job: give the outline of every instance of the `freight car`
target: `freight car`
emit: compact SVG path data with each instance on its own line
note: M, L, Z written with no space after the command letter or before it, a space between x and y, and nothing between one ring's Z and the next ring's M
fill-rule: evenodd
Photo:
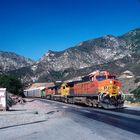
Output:
M88 106L101 107L108 109L120 108L124 107L123 106L124 101L121 95L120 88L121 90L121 85L120 81L115 77L117 76L106 71L95 71L88 75L85 79L85 76L81 81L65 82L61 84L46 88L46 96L48 99L60 101L67 103L71 103L72 104L76 103L80 103L88 105Z

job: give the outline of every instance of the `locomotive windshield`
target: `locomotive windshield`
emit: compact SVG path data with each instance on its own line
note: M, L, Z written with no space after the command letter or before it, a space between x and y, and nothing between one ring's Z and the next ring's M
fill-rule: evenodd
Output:
M108 76L108 79L116 79L116 76Z
M106 76L96 76L96 79L99 81L105 80L106 78Z

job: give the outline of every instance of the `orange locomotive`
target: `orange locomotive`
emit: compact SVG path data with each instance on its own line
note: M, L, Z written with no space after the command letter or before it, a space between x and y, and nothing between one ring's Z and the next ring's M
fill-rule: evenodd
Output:
M92 73L85 78L85 77L80 81L76 81L64 83L60 85L55 85L57 86L51 87L46 89L46 95L49 99L61 101L69 103L80 103L85 104L89 106L102 107L107 109L110 108L119 108L123 107L123 104L124 102L120 92L121 84L114 74L110 74L109 72L105 71L96 71Z

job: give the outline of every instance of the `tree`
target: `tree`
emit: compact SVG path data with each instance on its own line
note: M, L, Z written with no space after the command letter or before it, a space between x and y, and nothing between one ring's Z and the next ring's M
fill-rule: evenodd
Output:
M134 94L134 98L135 98L137 102L140 102L140 87L139 87L133 91L131 92Z
M1 76L0 74L0 87L8 89L7 90L7 91L16 95L19 95L24 96L23 91L23 86L20 80L13 76L9 75L2 74Z

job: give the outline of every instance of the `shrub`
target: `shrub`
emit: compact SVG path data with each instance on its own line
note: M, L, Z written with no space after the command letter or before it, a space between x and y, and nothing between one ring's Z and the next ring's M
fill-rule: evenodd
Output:
M131 93L135 94L134 95L135 102L140 102L140 87L138 87L138 88L132 91Z
M0 87L8 89L7 90L7 91L16 95L24 96L23 91L23 86L20 80L13 76L7 75L0 75Z

